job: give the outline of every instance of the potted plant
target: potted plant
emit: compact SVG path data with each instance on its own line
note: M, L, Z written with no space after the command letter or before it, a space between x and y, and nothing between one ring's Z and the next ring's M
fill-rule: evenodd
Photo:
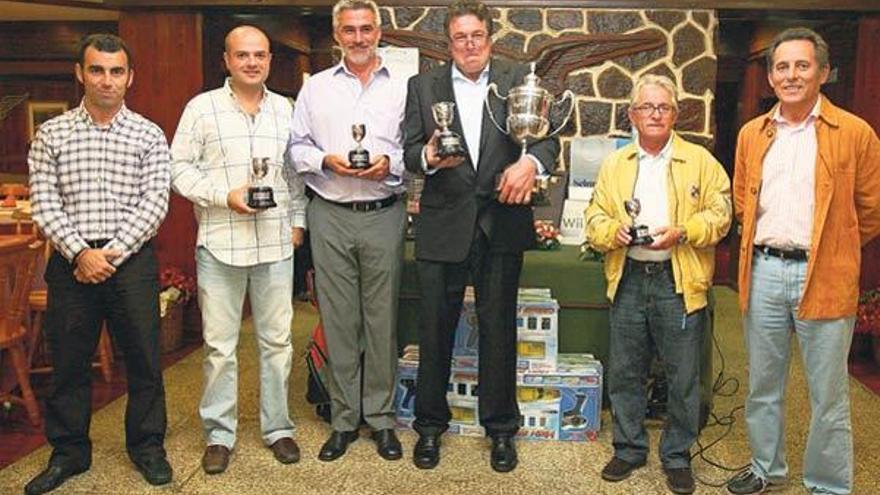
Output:
M161 352L166 353L176 350L182 345L183 338L183 308L196 291L196 283L194 278L186 274L176 267L168 267L161 271L159 277L160 289L159 298L161 323L160 340L160 346Z

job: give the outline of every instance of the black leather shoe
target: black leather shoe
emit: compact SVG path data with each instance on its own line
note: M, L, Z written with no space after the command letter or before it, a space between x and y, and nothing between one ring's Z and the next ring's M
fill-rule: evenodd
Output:
M322 461L332 461L344 455L349 444L358 439L358 431L346 431L344 432L334 431L321 448L318 458Z
M666 483L668 488L675 494L687 495L692 494L695 490L695 484L692 472L690 467L685 467L683 468L664 468L664 472L666 476Z
M421 469L432 469L436 467L440 460L440 435L420 434L419 438L414 448L413 455L413 462L415 466Z
M62 464L50 464L47 468L27 483L25 490L25 495L40 495L51 491L63 484L68 478L81 473L87 471L89 467L77 468L71 468Z
M387 460L399 460L402 456L402 447L393 429L381 429L383 430L374 431L371 436L376 444L378 454L383 458Z
M163 485L171 482L173 474L172 468L164 455L152 455L147 456L132 458L132 460L137 469L148 483L155 486Z
M492 437L491 462L491 466L495 471L503 473L512 471L517 465L518 461L514 438L510 435L497 435Z
M629 477L634 470L644 466L646 461L642 461L634 464L619 458L615 456L606 464L601 473L602 479L606 481L615 482L621 481Z

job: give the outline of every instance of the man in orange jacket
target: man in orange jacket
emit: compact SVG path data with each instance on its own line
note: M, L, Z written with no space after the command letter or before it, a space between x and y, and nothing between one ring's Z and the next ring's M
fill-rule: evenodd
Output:
M789 365L791 332L797 336L810 392L812 417L803 466L804 484L811 493L851 493L853 480L852 439L849 409L847 361L857 306L861 247L880 233L880 142L871 127L861 119L833 105L819 90L829 75L828 45L817 33L801 27L784 31L772 42L767 55L769 81L780 102L772 111L747 123L739 133L734 181L735 213L742 226L739 274L740 304L743 311L746 343L749 357L749 393L745 410L752 456L751 466L726 485L733 494L762 493L784 483L787 475L784 440L784 392Z

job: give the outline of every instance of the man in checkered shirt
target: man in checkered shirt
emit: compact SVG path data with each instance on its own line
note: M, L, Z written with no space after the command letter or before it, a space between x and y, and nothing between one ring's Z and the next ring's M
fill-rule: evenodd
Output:
M90 469L91 443L88 435L91 410L91 365L103 320L108 320L110 331L124 355L128 387L128 399L125 419L126 447L130 458L149 484L159 485L171 482L172 472L163 446L166 429L166 409L160 363L157 263L151 242L167 212L171 160L164 134L158 126L126 108L123 97L133 81L132 57L122 40L111 34L90 35L82 42L75 75L85 88L81 105L41 125L28 155L33 218L55 249L45 271L49 294L45 329L53 361L52 386L46 402L45 435L54 449L47 468L26 485L25 493L31 495L52 491L70 477Z
M260 421L262 440L281 464L298 462L300 455L288 409L288 383L292 362L291 334L293 282L293 249L302 243L305 220L305 200L303 182L283 163L289 137L292 109L287 99L265 88L271 61L270 42L263 32L253 26L240 26L226 34L224 60L230 75L223 87L197 95L185 108L172 144L174 190L194 203L199 226L196 253L199 294L205 344L204 390L199 410L207 446L202 459L203 470L210 475L225 472L237 435L237 349L245 293L249 293L260 358ZM277 207L256 210L246 203L253 161L268 163L268 171L261 183L272 187Z

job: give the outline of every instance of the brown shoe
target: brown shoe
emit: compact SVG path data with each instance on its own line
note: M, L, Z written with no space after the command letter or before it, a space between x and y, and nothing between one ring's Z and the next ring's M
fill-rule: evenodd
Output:
M291 437L284 437L273 443L270 447L276 459L283 464L289 464L298 462L300 459L300 451L296 442Z
M214 444L216 445L209 445L205 450L202 460L202 465L204 472L210 475L222 473L227 469L230 456L230 449L224 446Z

